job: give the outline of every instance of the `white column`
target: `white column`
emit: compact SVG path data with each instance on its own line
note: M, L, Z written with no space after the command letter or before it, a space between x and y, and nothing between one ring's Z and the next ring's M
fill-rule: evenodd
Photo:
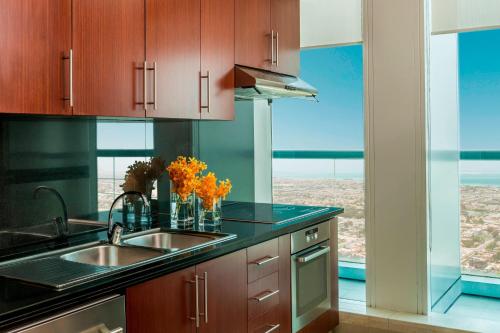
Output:
M425 313L427 309L427 245L426 212L425 85L425 5L423 0L364 0L365 77L365 106L366 128L365 139L367 252L367 304L373 307L413 313Z

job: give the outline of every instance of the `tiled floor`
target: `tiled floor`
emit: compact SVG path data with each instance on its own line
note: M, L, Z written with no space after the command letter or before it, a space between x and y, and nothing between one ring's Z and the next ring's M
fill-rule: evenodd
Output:
M347 279L339 279L339 295L341 299L344 299L358 301L362 301L362 302L366 301L365 282L363 281Z
M468 295L461 295L452 307L448 310L447 314L455 316L460 316L464 317L466 316L478 318L482 319L495 320L500 320L500 299Z

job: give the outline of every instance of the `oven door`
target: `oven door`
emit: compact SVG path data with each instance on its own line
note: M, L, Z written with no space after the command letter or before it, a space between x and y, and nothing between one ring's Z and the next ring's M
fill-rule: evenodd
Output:
M304 250L296 254L291 256L292 307L292 331L296 332L331 308L330 251L329 240L312 247Z

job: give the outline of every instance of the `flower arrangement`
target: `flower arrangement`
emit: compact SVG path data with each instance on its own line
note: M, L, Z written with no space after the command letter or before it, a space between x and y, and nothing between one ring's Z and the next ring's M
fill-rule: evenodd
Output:
M124 191L137 191L143 193L150 199L154 188L154 182L158 180L163 175L165 168L165 161L158 157L154 157L147 161L136 161L131 165L128 168L126 172L124 182L121 186Z
M217 178L213 172L209 172L206 176L201 177L195 190L196 195L202 200L203 209L208 210L212 210L214 206L219 199L224 199L231 190L232 185L229 179L224 180L219 182L217 186Z
M172 184L171 191L177 194L182 201L186 201L189 196L195 191L199 181L199 173L206 169L207 165L193 157L187 158L183 156L180 156L165 169L169 172L169 176Z

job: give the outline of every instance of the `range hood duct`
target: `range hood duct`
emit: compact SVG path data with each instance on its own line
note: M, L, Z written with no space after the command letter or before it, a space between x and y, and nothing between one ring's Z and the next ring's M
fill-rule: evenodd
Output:
M241 66L235 66L235 98L238 100L265 99L290 98L316 99L318 92L315 88L299 78L295 77L247 67Z

